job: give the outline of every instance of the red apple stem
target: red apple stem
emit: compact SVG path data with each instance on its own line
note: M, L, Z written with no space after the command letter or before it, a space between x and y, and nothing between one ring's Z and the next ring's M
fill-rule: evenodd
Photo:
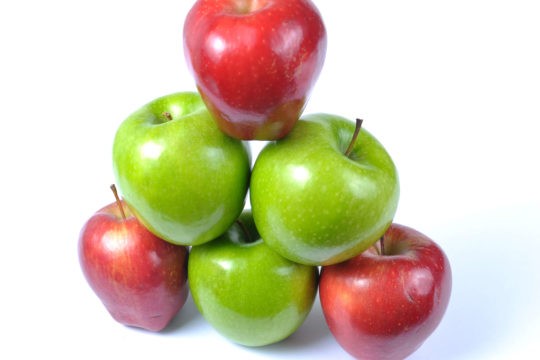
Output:
M123 205L120 198L118 194L117 188L116 188L115 184L112 184L110 187L113 193L116 200L117 206L119 207L121 214L122 217L124 221L127 219L124 209Z
M381 255L385 255L386 254L385 251L384 236L385 235L381 236L379 240L380 246L380 253Z
M173 118L171 113L169 112L163 112L162 115L167 121L171 121Z
M357 118L356 121L355 131L354 132L348 147L344 153L345 156L349 157L353 149L356 142L362 126L363 120Z

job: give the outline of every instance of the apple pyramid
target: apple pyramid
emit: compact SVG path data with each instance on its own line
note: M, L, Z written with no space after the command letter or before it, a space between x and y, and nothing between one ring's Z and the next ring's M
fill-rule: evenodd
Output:
M142 225L161 240L179 247L189 247L188 278L193 299L201 314L217 331L230 340L248 346L261 346L278 342L295 332L308 316L319 288L323 311L330 330L344 350L357 358L402 359L416 350L441 322L451 293L451 270L444 252L428 237L410 228L392 223L398 206L400 189L396 166L382 144L362 126L362 120L353 121L327 113L303 115L304 107L323 67L327 45L326 29L319 11L311 0L196 0L184 21L184 47L187 65L196 81L197 92L181 92L156 98L126 118L117 131L113 148L113 171L127 207ZM254 140L269 140L255 160L252 170L249 143ZM251 209L244 209L249 188Z

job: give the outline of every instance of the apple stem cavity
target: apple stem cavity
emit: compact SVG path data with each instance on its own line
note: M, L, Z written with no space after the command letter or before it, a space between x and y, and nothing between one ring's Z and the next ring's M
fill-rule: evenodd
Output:
M170 121L174 119L173 118L170 112L163 112L162 115L165 119L166 121Z
M116 200L117 206L119 207L121 214L123 220L126 221L127 219L124 209L123 205L120 198L118 194L117 188L116 188L115 184L112 184L110 187L113 193Z
M260 9L264 6L265 2L264 0L241 0L236 2L236 9L239 13L246 14L256 11Z
M344 154L346 157L350 157L350 155L353 149L356 142L362 126L363 120L364 119L358 119L357 117L356 122L355 130L353 134L350 142Z

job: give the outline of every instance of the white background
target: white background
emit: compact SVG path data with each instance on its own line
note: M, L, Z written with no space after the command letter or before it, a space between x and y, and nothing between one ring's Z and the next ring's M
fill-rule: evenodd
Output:
M329 42L325 66L305 112L327 112L366 119L364 124L385 146L396 162L401 178L401 200L395 220L428 234L445 249L453 267L454 284L450 306L440 326L411 359L523 359L539 349L540 323L540 272L537 258L540 251L540 215L538 122L540 118L540 11L533 1L326 1L316 1L327 27ZM113 321L84 280L78 264L77 247L79 229L92 213L112 200L109 186L112 182L111 147L116 128L128 114L155 97L195 88L182 53L182 22L193 1L178 0L134 1L2 1L0 8L0 201L1 212L0 255L0 358L145 359L183 359L205 357L248 359L265 358L348 359L326 328L318 300L305 324L289 340L257 350L237 346L220 337L201 317L190 299L166 332L154 334L125 327Z

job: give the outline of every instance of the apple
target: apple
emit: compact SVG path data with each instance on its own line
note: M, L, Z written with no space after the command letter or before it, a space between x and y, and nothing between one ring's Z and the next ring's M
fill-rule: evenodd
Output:
M113 164L115 178L125 200L140 221L152 232L164 240L181 245L197 245L214 239L227 230L243 210L249 183L251 156L247 145L222 133L216 125L198 94L191 92L180 92L158 98L145 105L125 119L117 130L113 147Z
M310 93L322 69L326 53L327 39L324 23L315 5L310 0L197 0L189 12L184 22L184 52L188 66L194 77L199 91L222 131L235 138L247 140L272 140L284 137L293 127L303 111Z
M327 265L343 261L356 255L369 247L382 236L391 223L397 207L399 196L399 184L397 170L390 156L381 144L369 133L360 127L362 122L357 120L357 126L345 118L328 114L312 114L302 118L288 136L281 140L268 143L262 150L256 160L252 173L250 193L251 206L256 225L262 237L269 246L288 259L308 265Z
M275 252L260 238L250 213L247 209L227 232L214 241L192 248L188 268L192 298L203 317L222 335L233 342L252 347L271 344L284 339L296 331L306 318L312 307L316 295L318 283L318 267L298 264L284 258Z
M322 267L320 282L319 295L324 316L331 332L342 347L353 356L362 359L402 359L413 353L438 326L448 305L451 292L451 270L449 262L443 250L427 236L411 228L393 223L381 240L380 246L374 246L357 256L342 263Z
M159 238L147 230L118 196L114 185L113 188L117 200L96 212L84 225L79 235L78 248L80 266L90 286L115 320L124 325L143 328L152 331L159 331L165 328L184 305L189 291L187 284L187 271L188 251L186 247L172 244Z

